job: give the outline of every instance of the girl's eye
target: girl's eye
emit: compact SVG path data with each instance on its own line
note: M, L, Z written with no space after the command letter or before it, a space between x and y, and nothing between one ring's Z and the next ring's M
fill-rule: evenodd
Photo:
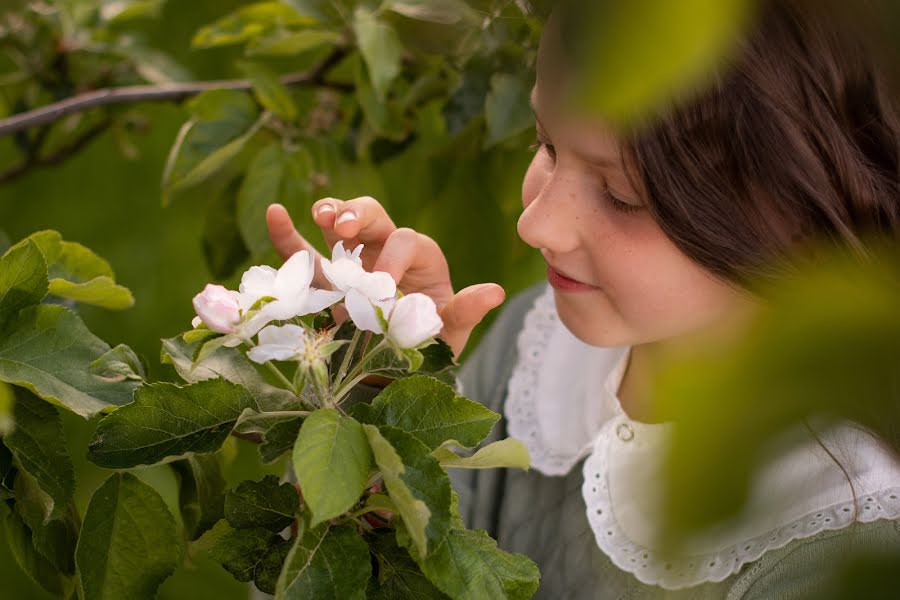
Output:
M610 191L608 187L605 187L603 191L603 195L608 202L612 205L613 209L626 214L634 214L640 211L642 207L624 202L615 197Z
M538 139L528 148L533 152L539 152L542 148L546 149L552 160L556 161L556 153L555 148L553 145L541 140L542 139Z

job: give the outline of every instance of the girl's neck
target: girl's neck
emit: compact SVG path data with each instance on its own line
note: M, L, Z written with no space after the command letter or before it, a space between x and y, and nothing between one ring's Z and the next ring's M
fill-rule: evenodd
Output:
M649 423L660 423L671 419L672 415L662 412L653 399L653 382L659 369L672 359L698 351L707 352L714 347L719 347L724 353L748 330L754 317L759 316L760 304L749 304L739 310L735 310L725 319L720 320L706 328L677 337L632 346L629 354L628 363L618 390L617 396L622 409L629 418L635 421Z

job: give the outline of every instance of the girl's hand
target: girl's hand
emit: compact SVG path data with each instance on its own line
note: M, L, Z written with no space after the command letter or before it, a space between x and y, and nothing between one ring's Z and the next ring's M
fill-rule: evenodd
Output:
M434 300L445 326L439 336L449 344L457 358L462 351L473 329L489 311L498 306L505 300L505 292L501 286L491 283L474 285L454 293L446 260L440 248L434 240L409 228L397 228L380 203L369 196L346 201L327 198L315 203L312 208L313 221L321 228L328 247L332 248L338 241L344 240L346 249L351 250L361 243L365 245L361 257L365 270L391 273L401 291L406 294L415 292L424 293ZM300 250L308 250L316 259L315 286L324 289L332 289L321 270L319 252L296 230L286 209L281 204L272 204L267 211L267 221L272 244L285 260Z

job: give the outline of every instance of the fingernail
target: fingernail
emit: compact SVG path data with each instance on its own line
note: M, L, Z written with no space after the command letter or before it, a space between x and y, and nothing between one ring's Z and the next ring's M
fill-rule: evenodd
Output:
M346 223L357 220L356 214L350 211L347 211L340 215L336 221L336 225Z
M330 204L322 204L316 211L316 216L328 213L332 213L335 211L334 207Z

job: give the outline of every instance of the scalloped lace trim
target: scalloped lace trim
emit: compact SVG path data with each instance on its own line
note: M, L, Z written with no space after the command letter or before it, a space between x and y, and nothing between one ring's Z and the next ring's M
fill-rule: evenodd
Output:
M599 433L595 449L585 462L583 468L584 480L582 491L587 507L587 515L597 543L616 566L632 574L643 583L660 586L667 589L679 589L709 582L719 582L736 573L744 564L755 561L768 551L781 548L795 540L807 538L824 531L841 529L857 522L869 522L881 519L900 520L900 480L894 480L898 485L884 488L858 497L854 513L854 500L846 498L839 502L818 508L758 535L721 545L715 551L701 552L675 557L668 555L664 557L655 551L630 539L617 519L610 489L608 456L611 436L620 434L624 423L630 426L627 418L611 420Z
M558 319L553 289L549 286L536 300L526 315L517 340L517 362L510 376L504 410L510 435L522 441L529 449L532 468L548 476L564 476L592 449L597 430L619 410L611 380L623 368L628 348L603 348L588 346L573 336ZM574 373L591 375L587 377L571 375Z
M567 473L579 458L568 454L555 453L544 444L537 420L537 396L539 375L545 360L545 354L555 330L559 326L552 289L548 289L540 295L526 315L523 327L517 339L518 362L509 379L507 399L503 407L508 423L509 434L525 443L529 450L532 467L547 475L561 475Z

